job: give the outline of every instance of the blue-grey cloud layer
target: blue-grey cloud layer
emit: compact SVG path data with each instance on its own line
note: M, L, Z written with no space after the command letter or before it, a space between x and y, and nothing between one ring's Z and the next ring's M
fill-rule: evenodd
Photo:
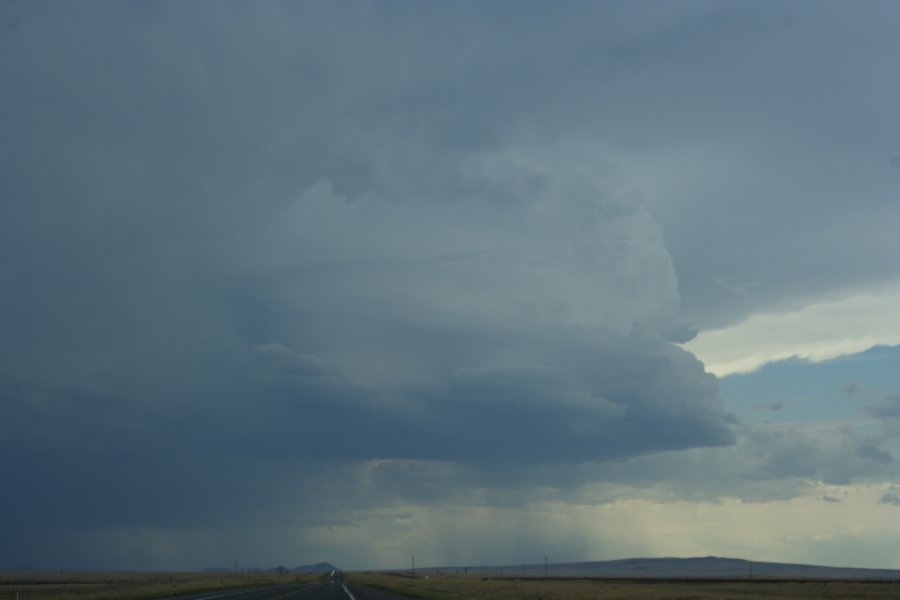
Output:
M693 327L681 317L678 279L658 221L624 166L638 150L735 122L737 109L714 90L757 89L767 73L737 77L722 58L732 51L764 72L746 53L759 32L784 31L769 15L738 4L611 4L550 10L542 5L430 6L411 4L94 4L74 6L8 3L0 10L0 72L5 90L0 107L0 287L0 467L16 493L4 500L3 529L22 542L20 555L0 554L0 564L68 560L46 550L54 531L90 539L88 532L221 526L236 514L301 514L311 526L332 501L352 506L342 477L358 483L358 463L383 459L451 465L440 482L534 484L558 469L561 489L585 477L616 478L578 465L624 461L667 451L729 446L736 441L712 376L674 342L690 339ZM423 476L391 472L380 491L393 499L423 493L413 483L385 492L403 478L423 484ZM676 255L695 279L693 248ZM655 206L678 237L680 217ZM878 446L861 444L859 457L878 459ZM700 295L711 277L688 288Z

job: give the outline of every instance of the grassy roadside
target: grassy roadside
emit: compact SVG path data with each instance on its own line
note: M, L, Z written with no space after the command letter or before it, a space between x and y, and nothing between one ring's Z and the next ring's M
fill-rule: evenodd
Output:
M867 599L900 598L900 584L874 581L763 581L693 580L677 581L578 579L547 579L482 578L474 576L432 575L428 579L401 577L378 573L346 573L349 582L384 589L423 600L598 600L609 599L634 600L664 599L669 600L712 600L735 599L745 600L836 599L850 598Z
M143 572L135 573L113 572L74 572L66 571L52 572L22 571L22 572L0 572L0 600L21 600L147 600L170 596L241 587L253 587L271 584L299 583L320 578L320 574L305 574L245 573L238 575L227 573L203 573L177 572L167 573Z

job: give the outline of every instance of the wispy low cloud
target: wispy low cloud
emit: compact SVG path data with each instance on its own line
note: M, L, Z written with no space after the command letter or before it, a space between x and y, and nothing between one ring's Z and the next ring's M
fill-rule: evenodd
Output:
M863 388L859 383L854 381L841 387L841 392L848 396L852 396L862 392Z
M879 462L888 463L893 462L893 457L891 453L876 444L868 443L864 443L857 446L857 451L860 456L867 459Z
M754 412L765 411L771 411L775 412L779 411L783 409L788 405L787 401L773 401L771 402L767 402L759 403L755 405L751 408Z
M887 493L882 496L880 500L881 504L895 505L900 506L900 495L893 493Z
M864 406L861 409L868 414L882 419L893 420L900 419L900 392L883 394L882 398L877 403Z

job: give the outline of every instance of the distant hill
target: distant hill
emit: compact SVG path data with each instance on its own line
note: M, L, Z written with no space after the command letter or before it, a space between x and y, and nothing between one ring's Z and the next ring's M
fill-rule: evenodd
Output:
M872 569L751 561L740 559L709 556L690 558L634 558L618 560L568 563L551 563L546 566L547 576L554 577L617 578L681 578L766 579L841 579L900 580L900 570L888 569ZM488 576L531 577L544 577L545 564L537 564L482 567L449 567L416 569L420 573L438 572Z

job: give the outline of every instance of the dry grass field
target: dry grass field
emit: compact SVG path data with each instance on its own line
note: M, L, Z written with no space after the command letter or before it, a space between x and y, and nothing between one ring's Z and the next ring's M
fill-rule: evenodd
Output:
M482 578L478 576L431 575L427 578L414 579L377 573L349 573L347 577L349 582L387 589L425 600L658 600L851 599L900 598L900 582L826 580L822 581L648 580L582 579L548 579ZM131 573L37 572L0 572L0 600L30 600L145 600L200 591L270 584L309 581L321 575L254 573L241 576L218 573Z
M869 581L856 582L835 580L807 581L666 580L546 579L483 578L471 576L456 576L440 575L414 579L374 573L356 573L347 575L349 582L384 588L425 600L603 600L607 599L628 600L713 600L734 599L738 600L819 599L871 599L900 598L900 583Z
M55 572L21 571L0 573L0 600L86 600L144 600L174 595L236 587L307 581L319 577L319 575L262 573L245 573L236 575L229 573L190 573L180 572L164 573L82 572L60 571Z

